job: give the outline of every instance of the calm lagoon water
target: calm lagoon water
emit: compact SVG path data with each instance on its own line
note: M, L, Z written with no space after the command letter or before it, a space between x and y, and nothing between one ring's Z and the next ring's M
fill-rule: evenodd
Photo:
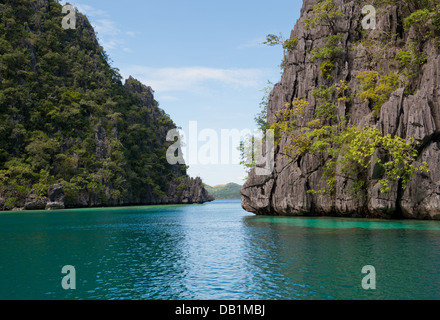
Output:
M440 222L426 221L385 221L325 218L294 218L255 216L242 210L239 200L219 200L203 205L68 210L53 212L0 213L0 299L78 299L209 300L372 299L440 299ZM76 290L64 290L60 284L65 275L60 272L64 265L73 265L76 271ZM376 290L364 290L361 285L363 277L362 268L370 264L376 268Z

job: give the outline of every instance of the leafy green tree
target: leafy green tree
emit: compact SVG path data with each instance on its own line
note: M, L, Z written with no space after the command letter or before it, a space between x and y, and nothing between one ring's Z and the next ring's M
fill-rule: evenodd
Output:
M334 194L337 170L338 166L345 177L354 177L352 190L359 191L365 185L367 178L367 169L372 165L376 164L382 167L384 172L382 177L379 181L382 193L390 192L389 183L393 181L400 181L404 190L415 172L429 172L426 162L417 168L413 163L418 158L418 153L412 139L406 141L400 137L388 135L384 136L377 128L349 126L343 121L333 125L324 125L320 119L316 119L308 123L307 127L302 128L299 130L292 118L301 113L287 105L277 113L277 121L271 126L282 136L288 138L282 153L294 160L306 153L315 154L321 161L323 168L324 183L321 190L309 190L313 193L325 193ZM373 156L378 152L385 154L384 160L378 159L376 163L372 163ZM306 105L305 100L300 103ZM280 144L279 138L276 143Z
M305 24L305 29L308 30L315 28L317 26L324 26L329 27L333 34L337 33L336 32L336 19L343 16L343 12L339 11L334 1L335 0L317 0L310 14L312 17L301 20Z
M240 163L244 168L248 170L253 168L257 165L258 157L261 152L261 145L265 138L266 132L270 127L267 117L267 111L269 103L270 95L273 88L273 84L268 80L267 86L262 89L263 96L259 105L260 109L259 113L255 115L254 120L258 130L262 133L261 137L255 134L244 137L239 146L238 149L240 152Z
M317 47L313 49L311 53L312 57L311 56L312 61L317 60L321 60L320 69L321 75L326 79L332 79L331 72L336 68L335 61L338 53L342 52L342 48L338 44L343 35L344 34L338 33L339 34L329 36L325 40L325 46L321 48L322 47Z
M298 42L298 38L296 37L291 38L293 39L288 39L286 40L281 33L279 35L269 34L266 36L266 40L262 43L269 46L278 46L278 45L282 46L283 50L283 60L280 66L282 68L284 68L287 60L287 56L289 52L295 50L296 47Z
M371 101L375 114L378 115L380 109L384 103L389 99L391 95L399 86L400 82L399 75L394 72L390 72L390 73L386 75L382 75L376 71L363 71L356 77L361 83L363 91L359 95L360 98L366 101Z

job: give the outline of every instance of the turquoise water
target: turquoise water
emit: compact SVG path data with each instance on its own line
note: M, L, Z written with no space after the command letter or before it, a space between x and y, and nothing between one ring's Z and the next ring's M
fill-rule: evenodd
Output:
M181 299L214 300L359 299L440 299L440 221L386 221L324 218L294 218L254 216L242 210L239 200L219 200L202 205L69 210L54 212L38 212L0 213L0 299L153 299L158 300ZM363 290L362 285L362 268L367 265L374 266L376 271L376 290ZM76 275L76 290L64 290L61 285L64 275L60 272L65 265L75 266Z

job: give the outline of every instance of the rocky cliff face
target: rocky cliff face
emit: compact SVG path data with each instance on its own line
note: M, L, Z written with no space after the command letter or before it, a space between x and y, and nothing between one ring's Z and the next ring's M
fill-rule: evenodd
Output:
M204 188L200 178L189 178L186 165L170 165L166 158L167 148L173 143L166 141L168 131L177 127L154 98L153 90L131 77L124 82L116 69L111 67L108 56L99 44L93 28L86 17L80 13L76 13L76 26L72 29L64 29L61 24L64 17L61 4L54 0L22 0L18 1L1 1L0 9L0 210L28 209L35 210L106 206L196 203L201 203L213 200Z
M170 181L168 188L168 192L165 196L159 197L152 194L146 194L135 202L129 202L119 201L118 204L111 204L101 201L91 200L90 195L86 192L81 193L76 202L67 204L68 208L100 207L105 206L119 206L142 205L187 204L201 204L216 200L213 196L209 194L204 187L201 179L199 177L195 178L189 178L184 182L182 190L178 191L179 185L174 181ZM63 186L60 184L50 186L47 192L48 196L40 196L33 191L27 197L24 207L5 207L4 203L4 199L0 199L0 211L5 210L12 210L16 211L27 210L61 210L66 208L66 199Z
M146 111L142 118L134 117L129 117L130 126L143 125L151 126L155 133L154 139L147 135L143 137L136 147L136 151L139 156L153 152L161 152L160 163L150 163L146 160L144 165L152 165L154 171L157 167L163 179L161 183L163 192L156 193L150 185L142 185L138 190L130 189L126 197L111 199L111 185L106 185L105 197L94 197L86 190L81 191L75 199L66 205L69 207L90 207L113 206L146 205L169 204L200 204L213 201L214 197L205 190L201 177L191 178L186 175L186 167L179 165L169 165L164 158L167 144L166 137L169 130L176 128L175 124L158 107L158 103L154 98L153 89L130 76L125 82L124 88L127 93L134 95L137 107ZM95 153L97 158L105 159L107 153L111 151L110 138L102 127L97 127L95 135ZM118 138L119 134L118 126L114 125L112 132L113 138ZM164 177L170 177L169 181Z
M296 98L304 98L309 102L300 121L305 124L313 120L318 102L312 91L345 80L353 98L334 102L338 119L345 116L350 125L375 127L385 135L399 136L404 139L414 138L414 145L419 155L414 165L428 162L430 173L416 173L405 189L399 180L390 182L390 192L381 194L379 183L380 176L377 172L374 159L368 171L367 183L356 197L349 192L349 177L340 174L335 177L335 190L333 194L316 194L310 191L319 189L323 178L323 163L311 151L294 158L284 156L284 148L289 142L285 136L275 150L275 168L270 176L258 176L253 169L242 191L243 198L242 205L245 210L262 215L312 215L383 218L440 219L440 56L437 44L432 41L423 41L420 45L420 51L425 55L425 59L407 86L399 85L386 100L378 112L373 111L371 102L360 98L361 86L357 77L361 71L376 70L383 75L400 68L395 56L404 48L408 48L416 36L414 28L404 30L404 20L414 9L409 8L406 1L395 1L395 4L377 5L376 30L363 30L362 25L363 18L362 7L368 3L360 1L334 0L335 7L344 15L334 18L332 28L319 25L306 31L304 20L312 17L315 0L304 0L300 19L291 34L291 39L297 39L296 47L288 53L282 78L272 91L267 111L269 123L275 123L277 112ZM320 71L320 63L312 58L313 48L325 48L326 38L336 32L342 34L336 46L340 49L334 57L334 67L329 77L324 77Z

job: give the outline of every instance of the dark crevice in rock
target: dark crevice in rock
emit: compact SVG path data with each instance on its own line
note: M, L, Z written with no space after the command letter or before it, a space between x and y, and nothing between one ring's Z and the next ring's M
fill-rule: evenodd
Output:
M365 102L358 97L363 87L356 78L361 71L377 71L383 76L395 70L397 63L394 58L400 50L408 48L410 36L404 29L404 19L407 15L401 6L390 4L377 9L376 30L362 30L361 23L363 16L357 2L342 0L335 0L337 7L346 15L342 18L337 18L334 29L346 33L338 45L342 50L335 59L336 69L332 73L333 79L325 79L320 73L319 69L321 61L311 61L311 51L315 48L325 46L325 37L334 34L331 28L320 26L307 31L299 22L292 33L298 38L298 49L288 56L288 66L285 70L279 84L275 85L268 108L268 119L274 119L275 112L283 108L282 103L303 97L310 102L304 113L304 120L298 123L298 134L306 123L312 121L317 102L310 94L312 90L333 85L345 80L350 88L346 94L349 100L338 104L337 117L345 116L349 125L377 127L382 133L407 139L411 137L421 143L416 147L419 154L418 162L427 161L433 173L423 175L417 172L407 189L403 190L401 181L392 181L393 185L391 194L382 194L378 188L380 176L374 167L370 168L365 189L361 191L364 197L360 198L350 196L351 183L339 176L333 199L327 194L324 199L307 192L312 188L316 189L322 177L318 174L325 164L316 160L308 153L290 161L286 160L282 150L288 141L286 137L276 149L275 160L275 172L266 178L256 176L251 170L248 180L243 188L245 207L259 214L288 215L325 215L382 218L440 218L440 199L435 195L439 193L440 173L438 169L440 160L440 134L439 57L438 52L431 51L427 41L424 48L429 57L412 84L415 94L406 96L404 88L397 89L385 103L379 113L375 113L372 102ZM315 2L311 0L304 0L300 19L311 18L310 13ZM374 43L382 40L387 41L387 48L373 47ZM264 193L259 190L264 187Z
M397 114L394 131L392 134L392 136L395 136L397 134L399 127L401 119L404 113L403 106L405 93L403 89L402 90L399 105L399 110Z
M429 106L434 120L436 132L440 132L440 114L439 110L440 106L440 101L439 94L436 89L435 91L434 89L433 100L435 101L428 99L428 104ZM438 84L438 76L440 75L435 74L434 80L435 82L436 88Z
M437 132L433 134L424 138L423 140L419 142L419 144L415 146L416 149L419 155L420 156L423 152L431 143L436 142L438 143L440 140L440 132Z
M402 185L402 181L400 180L399 179L398 184L397 194L395 206L395 211L392 217L398 219L403 219L404 217L404 216L401 204L404 192Z
M301 164L302 156L299 156L296 161L299 168L301 168Z
M274 179L274 181L271 189L269 195L269 209L268 213L271 215L276 215L276 213L274 209L274 204L273 202L275 197L274 196L275 191L276 189L277 183L277 179Z

